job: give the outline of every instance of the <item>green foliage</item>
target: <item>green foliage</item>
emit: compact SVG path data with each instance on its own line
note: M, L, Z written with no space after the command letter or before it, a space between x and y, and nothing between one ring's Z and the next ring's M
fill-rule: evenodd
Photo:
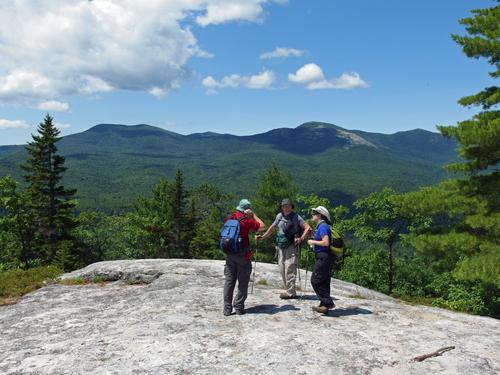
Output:
M64 285L82 285L88 282L87 281L84 277L75 277L77 278L72 278L64 279L59 282L59 284Z
M62 270L54 266L47 266L43 267L38 267L27 270L16 269L0 272L0 306L5 302L5 299L19 297L34 290L44 286L46 282L54 279L62 273Z
M190 244L191 255L195 258L204 259L224 259L224 253L219 249L218 238L222 224L222 220L226 213L232 209L229 205L230 197L220 192L217 188L212 185L205 184L191 190L189 198L194 211L195 223Z
M293 199L297 193L297 187L294 185L291 174L283 168L274 163L262 174L256 189L256 195L254 205L256 211L260 218L268 225L273 221L276 215L280 210L281 201L285 198Z
M433 302L434 306L444 307L453 310L485 315L487 314L496 317L500 317L500 289L494 285L490 284L486 284L479 281L465 281L455 279L451 273L443 273L434 280L429 286L430 294L437 297Z
M392 189L386 188L379 192L373 193L362 199L356 201L354 205L359 212L350 220L346 220L344 225L352 230L357 237L363 240L375 243L381 243L385 245L388 251L388 265L387 274L388 292L392 294L394 277L394 270L393 249L399 238L402 233L408 230L410 225L415 225L414 223L410 224L412 219L421 222L426 222L421 216L415 215L404 215L398 204L398 194Z
M429 267L427 265L425 261L419 257L408 253L394 258L394 268L395 272L394 277L394 285L392 295L399 297L418 297L425 298L427 295L427 286L433 281L437 274Z
M71 243L74 239L72 232L76 226L76 220L74 211L76 204L72 199L76 192L76 189L66 189L61 183L63 173L67 170L64 166L65 158L59 155L56 143L60 140L58 136L60 132L53 124L51 116L47 115L43 122L39 124L37 131L39 135L33 135L33 140L26 148L28 155L26 162L21 166L26 173L24 177L28 185L27 190L32 210L32 224L35 228L35 235L36 247L45 252L44 256L50 264L57 257L60 261L64 257L64 265L70 268L78 266L82 261L79 251L73 251L77 246Z
M449 165L447 169L458 173L458 178L444 182L435 187L423 188L419 191L408 194L401 199L403 209L414 214L424 214L432 217L432 226L415 228L404 239L426 258L428 265L438 272L445 272L457 279L452 284L447 277L448 294L444 295L446 288L438 288L442 296L438 303L457 310L483 313L491 308L487 306L479 284L500 286L500 197L498 193L500 185L500 172L498 168L500 157L500 112L497 108L500 101L500 90L495 86L485 89L477 94L463 98L458 102L465 106L478 106L483 110L470 119L460 122L455 126L440 126L439 130L446 136L457 140L459 145L458 151L461 158L459 162ZM467 36L454 35L453 39L460 45L467 56L475 58L486 58L495 69L490 75L494 78L499 78L500 38L500 5L491 8L473 11L474 16L460 21L466 28ZM476 283L473 288L470 283Z
M109 254L107 253L113 246L118 234L116 230L112 230L112 226L109 222L111 218L97 211L90 212L82 212L78 218L78 226L75 231L75 235L83 246L87 254L90 263L110 258Z
M24 191L19 191L17 182L8 176L0 179L0 262L19 263L27 269L33 260L41 257L42 255L36 246L35 239L35 226L33 220L33 208L31 204L30 196Z
M187 193L184 187L181 173L178 169L175 181L170 181L164 178L153 188L152 198L141 197L137 202L135 213L129 215L132 225L136 227L135 233L137 245L143 248L142 253L143 257L166 258L189 258L189 243L194 224L192 213L188 211L187 200Z
M365 287L387 293L389 292L388 287L387 276L389 269L389 257L387 251L380 247L373 246L365 251L352 251L349 257L344 260L344 264L341 270L336 273L336 277Z
M352 131L378 148L361 145L345 147L345 138L338 137L336 125L320 123L310 123L294 129L281 129L298 145L313 144L326 141L326 149L320 150L315 147L308 147L303 151L296 148L282 147L285 143L283 136L273 143L271 134L240 137L214 134L209 136L184 136L146 125L133 126L101 125L84 132L63 138L58 144L61 155L66 157L65 165L69 168L64 175L64 185L78 187L77 199L82 210L101 210L111 214L120 214L133 210L136 196L150 194L152 186L162 177L173 179L178 168L183 171L187 189L210 181L225 193L251 197L255 190L255 183L268 167L271 159L281 167L292 172L294 180L301 192L308 194L314 192L338 204L350 205L355 199L388 186L403 191L412 190L420 186L439 182L445 175L441 168L442 164L455 159L454 142L438 134L420 130L396 133L391 135ZM10 174L16 179L21 179L21 171L16 167L25 157L25 153L11 151L2 153L4 147L0 146L0 175Z

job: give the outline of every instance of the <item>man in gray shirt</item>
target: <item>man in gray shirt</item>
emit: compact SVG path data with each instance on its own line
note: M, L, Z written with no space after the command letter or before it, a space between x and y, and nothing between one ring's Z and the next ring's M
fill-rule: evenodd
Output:
M291 299L296 298L296 281L298 261L298 248L308 234L310 227L303 219L302 217L293 211L294 207L290 199L286 198L281 201L281 212L277 214L275 220L263 235L257 235L256 240L268 238L277 230L276 241L276 248L278 252L278 264L286 290L286 292L280 294L280 298L285 299Z

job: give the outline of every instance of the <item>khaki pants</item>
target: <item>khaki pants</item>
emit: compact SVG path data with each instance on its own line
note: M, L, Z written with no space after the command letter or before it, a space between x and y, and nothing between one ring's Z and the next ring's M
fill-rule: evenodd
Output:
M278 255L278 263L283 282L283 283L288 294L294 296L296 295L296 279L298 263L298 250L293 244L285 248L277 247Z

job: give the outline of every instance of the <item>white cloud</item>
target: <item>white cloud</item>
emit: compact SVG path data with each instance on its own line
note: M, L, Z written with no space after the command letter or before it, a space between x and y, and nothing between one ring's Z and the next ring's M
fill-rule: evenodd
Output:
M249 21L255 22L260 20L263 12L262 4L266 2L265 0L233 0L229 1L210 1L204 14L197 17L196 20L199 25L204 26L212 24L220 24L236 20Z
M300 68L293 74L288 74L288 79L292 82L303 84L306 84L312 82L324 81L324 76L321 68L317 65L313 63L308 63L310 64L306 64Z
M294 48L278 47L274 50L269 52L262 53L260 56L260 60L261 59L284 58L292 56L295 57L299 57L303 55L304 55L305 51L296 49Z
M209 89L213 89L218 87L218 82L211 76L206 76L202 81L202 85L207 88Z
M342 89L365 88L369 86L361 77L358 73L354 72L348 73L343 73L340 77L326 80L322 70L318 65L312 63L304 65L293 74L289 74L288 77L289 81L296 83L305 85L307 89L313 90L318 89Z
M37 109L43 110L46 111L67 112L69 109L69 104L65 102L61 102L53 100L49 101L43 102L37 105Z
M275 80L275 75L272 71L268 70L265 70L259 74L251 76L245 83L245 86L249 88L256 89L264 89L271 88L271 87Z
M216 89L225 88L232 88L245 87L251 89L270 89L275 81L276 79L274 72L269 70L265 70L257 74L249 76L242 76L238 74L234 74L223 77L219 82L211 76L206 77L202 80L202 84L207 90L206 94L215 94Z
M22 120L14 120L0 119L0 129L25 129L30 128L29 124Z
M367 88L368 84L362 80L359 74L355 72L350 73L344 73L338 78L334 78L328 81L322 80L324 81L310 82L307 86L308 89L344 89L363 88Z
M40 102L59 101L70 95L88 95L120 89L151 92L154 96L164 96L191 75L187 65L190 58L195 57L209 58L214 56L200 47L190 26L194 21L203 26L236 21L259 22L264 14L264 6L273 0L151 0L147 1L127 0L47 0L41 1L8 0L0 2L0 103L14 103L35 106Z
M150 94L158 98L162 98L166 96L168 93L167 91L159 87L156 87L156 86L152 88L149 91Z

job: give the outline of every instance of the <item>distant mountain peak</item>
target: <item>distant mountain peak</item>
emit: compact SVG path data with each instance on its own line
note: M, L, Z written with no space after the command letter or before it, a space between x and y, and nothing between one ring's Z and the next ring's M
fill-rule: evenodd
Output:
M337 136L344 138L348 140L351 146L365 146L377 148L377 146L364 138L354 133L345 130L337 129Z
M321 122L312 121L301 124L295 129L343 129L336 125L329 123Z
M165 137L166 136L170 137L183 138L183 136L179 134L157 127L145 124L130 125L114 124L99 124L90 128L85 132L94 133L114 133L120 136L128 138L155 136Z
M113 130L123 130L127 129L131 131L135 131L134 130L147 128L157 130L163 130L163 129L153 126L145 124L128 125L120 124L115 124L101 123L103 124L98 124L88 129L87 131L94 132L99 132Z

